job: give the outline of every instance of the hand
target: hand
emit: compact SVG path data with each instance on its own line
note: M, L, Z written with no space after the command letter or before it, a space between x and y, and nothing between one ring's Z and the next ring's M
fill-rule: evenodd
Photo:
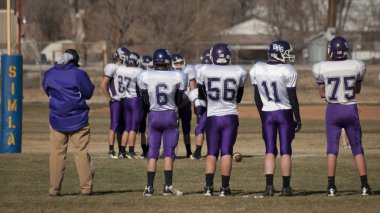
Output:
M296 133L300 131L302 126L302 125L301 121L295 121L295 131Z

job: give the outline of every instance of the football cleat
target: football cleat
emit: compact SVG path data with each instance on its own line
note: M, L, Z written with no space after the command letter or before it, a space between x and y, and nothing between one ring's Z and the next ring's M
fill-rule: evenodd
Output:
M118 159L119 158L127 158L127 153L126 152L123 152L119 153Z
M212 186L208 186L210 187L205 186L204 189L204 196L212 196L213 195L214 187Z
M284 196L293 196L294 195L293 191L291 187L286 187L288 188L283 188L282 191L281 195Z
M129 152L131 153L126 154L126 157L129 159L141 159L141 157L134 152Z
M265 191L263 192L263 196L265 197L270 196L274 196L275 190L274 186L272 185L266 185Z
M199 160L201 159L201 153L199 151L195 150L194 153L189 157L194 160L194 159Z
M220 191L220 195L218 196L223 197L231 195L231 192L230 187L222 188L221 186Z
M373 195L372 189L368 186L367 187L363 186L361 188L361 196L364 196Z
M147 197L152 196L153 196L154 189L153 186L146 186L144 191L143 196L149 196Z
M182 196L183 194L183 192L182 192L177 189L172 185L170 186L164 185L164 190L163 195L166 196L174 195L178 196Z
M333 187L328 187L328 188L326 196L329 197L335 197L336 195L337 190L335 186L331 186Z
M109 158L114 159L118 159L118 155L117 157L116 154L114 150L110 150L108 154Z

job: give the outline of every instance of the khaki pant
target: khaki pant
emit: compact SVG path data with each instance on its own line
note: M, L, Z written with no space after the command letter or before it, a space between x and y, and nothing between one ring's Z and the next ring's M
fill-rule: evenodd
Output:
M93 182L93 178L94 172L92 168L91 158L88 152L88 146L90 139L90 127L91 126L87 125L79 130L75 132L61 132L57 131L50 127L50 140L51 144L50 163L50 178L49 195L59 195L61 188L61 184L63 180L65 168L65 162L68 144L68 140L70 139L74 147L75 159L76 167L78 174L80 182L81 192L83 194L89 194L92 192Z

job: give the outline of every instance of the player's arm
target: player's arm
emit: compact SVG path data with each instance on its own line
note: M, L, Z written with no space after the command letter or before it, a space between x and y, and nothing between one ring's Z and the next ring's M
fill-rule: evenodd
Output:
M148 108L150 107L150 103L149 98L148 91L144 89L141 89L140 92L143 102L144 105Z
M355 91L356 94L359 94L361 91L361 82L356 82Z
M287 88L288 95L289 97L289 101L290 105L291 105L295 120L295 130L296 132L300 131L302 125L301 122L301 118L300 116L299 105L296 91L296 87L289 87L291 88Z
M239 87L237 93L236 99L237 103L240 103L242 99L244 91L244 87Z
M109 93L108 86L109 82L111 78L107 76L104 76L100 86L103 94L105 98L109 101L113 100L112 99Z
M175 103L178 107L182 102L183 98L182 98L184 91L182 90L177 90L175 94Z
M325 85L323 84L319 84L318 86L319 94L321 98L326 98L325 93Z
M262 112L263 103L260 96L259 90L257 85L253 85L254 89L254 98L256 105L257 108L260 115L261 118Z

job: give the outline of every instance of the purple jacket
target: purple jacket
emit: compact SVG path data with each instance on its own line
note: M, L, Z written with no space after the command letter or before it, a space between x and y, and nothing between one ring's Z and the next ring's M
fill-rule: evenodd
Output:
M42 85L46 93L50 99L49 107L50 109L49 121L53 129L63 132L72 132L80 129L88 123L88 114L90 109L85 101L91 98L94 90L94 86L86 72L75 67L72 63L64 65L54 65L54 67L45 72Z

